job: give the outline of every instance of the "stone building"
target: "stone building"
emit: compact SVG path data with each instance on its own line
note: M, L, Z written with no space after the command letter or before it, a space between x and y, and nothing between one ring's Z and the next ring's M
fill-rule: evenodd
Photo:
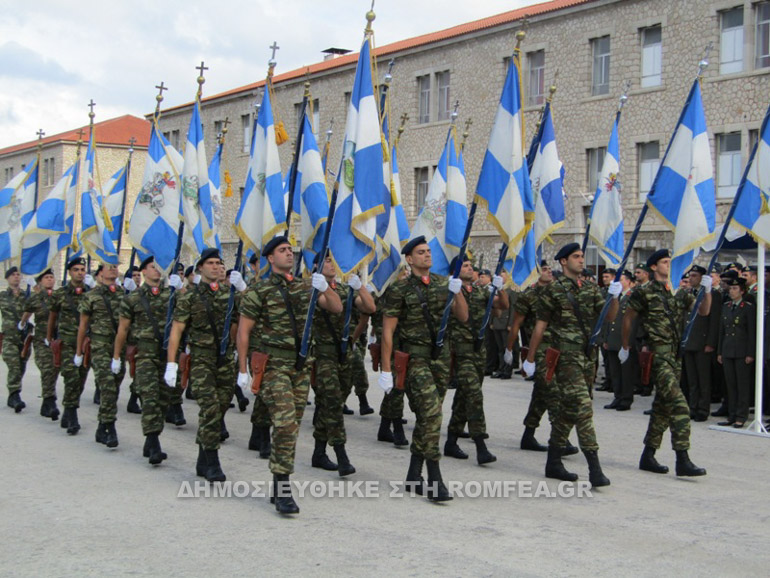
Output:
M550 84L557 87L552 103L558 149L566 170L567 224L553 235L555 245L544 247L548 257L563 243L581 239L612 123L624 85L631 83L620 126L620 175L628 239L708 44L712 44L702 88L717 183L718 221L723 221L765 112L770 92L770 1L741 0L553 0L376 48L378 78L381 82L390 59L395 59L391 92L391 129L405 113L409 118L399 145L399 163L403 203L411 223L417 215L445 140L452 108L459 101L458 133L461 141L466 121L471 121L464 150L469 204L473 195L507 67L519 29L527 32L522 47L523 100L527 139L532 137ZM306 79L310 81L314 108L314 127L322 144L331 121L335 121L328 167L337 167L357 56L334 49L326 59L308 67L283 73L276 69L274 109L294 139ZM210 156L223 121L229 119L224 165L230 170L236 190L245 178L254 106L264 88L263 79L204 99L202 111ZM651 214L646 220L632 256L634 262L672 241L673 235ZM495 262L500 240L481 210L476 216L470 246L490 264ZM183 146L191 108L188 104L164 110L159 124L175 146ZM240 199L238 194L224 201L225 222L233 221ZM227 256L237 240L232 230L221 231ZM292 145L280 146L284 172L291 161ZM599 266L595 249L588 251L588 263ZM375 21L375 30L398 23Z

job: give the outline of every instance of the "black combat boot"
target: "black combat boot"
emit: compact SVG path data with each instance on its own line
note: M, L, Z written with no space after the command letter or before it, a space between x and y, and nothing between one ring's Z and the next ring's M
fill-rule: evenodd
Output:
M100 405L101 396L100 395L100 388L96 384L93 399L93 403L96 405Z
M393 442L395 446L405 446L409 444L409 442L405 436L402 420L396 419L392 420L393 428Z
M539 443L534 434L536 428L526 427L520 443L520 449L525 450L541 452L547 452L548 447Z
M411 454L411 459L405 482L405 489L408 491L412 491L418 495L423 495L424 480L422 473L424 459L415 454Z
M486 434L482 434L474 438L477 450L477 463L481 465L494 462L498 459L489 451L486 446L485 439L489 436Z
M676 450L676 465L675 470L677 476L689 476L693 477L698 476L703 476L707 474L706 469L695 466L689 458L687 450Z
M206 477L206 473L207 467L206 457L202 446L198 443L199 449L198 456L196 464L196 475L200 477Z
M344 403L343 410L343 415L353 415L354 413L354 411L348 408L349 407L345 404Z
M148 435L146 438L145 436L145 442L143 448L143 457L148 458L150 457L151 448L150 447L150 439Z
M105 424L106 438L104 444L109 448L113 448L117 447L119 443L116 429L115 422Z
M226 477L220 465L218 454L218 450L204 450L205 458L207 466L205 476L206 480L210 482L222 482L226 481Z
M271 447L270 426L264 426L260 428L261 430L261 442L259 452L259 457L262 459L269 459L271 452Z
M604 475L598 457L598 452L595 450L588 450L584 452L589 468L589 480L593 488L594 487L610 486L610 480Z
M275 503L276 511L282 514L298 514L300 510L292 496L291 485L288 474L274 474L273 493L273 499L270 501Z
M234 388L235 395L240 412L244 412L248 406L250 402L243 393L241 387L236 385Z
M444 448L443 454L448 457L453 457L459 459L468 459L468 454L461 449L457 443L458 435L449 432Z
M668 467L659 463L655 457L656 449L650 446L645 446L639 462L639 469L645 471L661 474L666 474L670 471Z
M437 502L453 500L453 498L450 494L442 479L438 460L426 460L428 476L427 485L425 486L426 496L429 500Z
M55 422L58 417L58 410L55 404L55 397L44 398L42 405L41 403L40 413L41 417L50 418ZM56 419L52 418L52 413L55 409L56 413Z
M173 419L172 423L177 426L182 426L186 424L186 421L181 403L170 406L170 408L173 412Z
M326 453L327 440L323 440L315 439L315 446L311 461L312 467L320 468L329 471L337 471L339 466L330 460Z
M97 428L95 435L95 440L97 443L106 444L107 436L107 431L106 424L99 422Z
M387 442L394 442L394 437L392 432L390 428L392 420L382 417L377 436L378 441Z
M137 414L141 414L142 410L139 404L139 396L135 393L131 393L126 409L128 413Z
M360 415L365 416L363 415L368 415L374 413L374 409L369 405L367 398L366 393L357 395L360 405Z
M567 442L564 448L563 449L562 455L564 456L568 456L575 455L579 453L579 449L575 446L571 444L569 440L567 440Z
M332 447L333 448L338 461L338 472L340 477L354 474L356 471L355 467L352 465L347 455L345 445L343 444L339 444Z
M147 435L147 440L146 440L149 451L149 463L153 465L157 465L167 458L167 454L162 451L159 439L159 433L155 432Z
M60 426L63 429L67 429L69 426L69 418L71 414L71 412L68 408L64 407L63 408L63 413L61 421Z
M254 451L259 451L261 442L261 428L255 424L252 424L252 430L248 445L248 449Z
M78 419L77 408L67 408L70 412L68 421L67 432L68 434L73 435L77 434L81 428Z
M25 402L22 401L20 397L20 392L21 391L17 390L9 394L7 405L13 409L15 413L20 413L26 406Z
M466 439L470 439L470 433L467 431L463 430L461 433L457 434L458 439L459 438Z
M224 416L223 415L221 422L220 437L220 441L224 442L225 440L229 439L230 435L228 429L227 429Z
M176 420L175 412L174 410L174 406L170 405L167 408L165 415L165 423L174 424Z
M546 465L545 470L545 476L548 478L559 479L559 480L572 482L577 481L579 475L567 471L563 464L561 458L564 449L549 445Z
M50 414L49 416L52 421L57 421L60 415L60 411L56 404L56 398L57 397L53 396L47 399L49 400Z

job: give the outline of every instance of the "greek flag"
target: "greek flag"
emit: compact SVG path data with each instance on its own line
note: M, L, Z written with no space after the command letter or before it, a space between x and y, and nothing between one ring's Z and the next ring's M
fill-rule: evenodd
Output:
M393 210L395 214L400 245L402 247L407 243L410 237L410 231L409 226L401 200L402 199L397 156L397 144L392 147L391 161L392 171L391 188L391 192L393 200Z
M124 202L126 191L127 165L117 171L110 179L104 188L105 194L104 199L104 203L107 215L110 220L112 229L110 236L116 247L123 231L124 213Z
M4 188L0 189L0 260L5 260L17 257L21 249L21 240L24 229L31 219L35 209L35 193L37 188L38 174L38 164L36 158L8 183Z
M556 230L562 227L565 222L565 210L563 192L563 167L558 155L552 118L550 103L547 103L541 122L539 140L534 160L530 170L530 176L535 207L534 232L537 248Z
M377 222L376 217L386 212L383 202L383 141L380 128L379 109L373 88L369 39L365 38L360 52L347 117L340 174L336 175L339 182L338 195L334 219L330 233L329 245L335 266L341 274L347 275L374 258L375 241L377 234L384 235L383 222Z
M86 252L101 263L117 265L118 261L115 246L111 237L111 223L104 218L105 213L101 200L101 193L96 189L95 163L94 130L92 128L85 160L85 170L82 181L81 206L81 232L80 237Z
M619 172L618 117L616 116L605 156L603 162L598 184L589 216L589 238L596 244L599 254L608 266L613 265L618 265L622 259L624 251L624 241L623 218L620 193L621 188Z
M426 196L425 203L419 214L411 232L411 239L423 235L431 248L433 263L430 271L442 275L450 275L450 264L453 258L459 254L468 218L465 175L462 155L457 152L454 137L454 127L450 127L446 143Z
M251 152L241 205L237 214L235 222L236 230L245 251L252 250L259 253L263 244L286 228L286 198L283 181L270 97L270 90L266 87L252 137Z
M167 272L174 262L178 236L180 199L179 170L183 163L182 157L169 143L158 130L157 121L153 121L151 137L148 149L142 188L137 197L129 223L129 236L133 246L142 253L153 255L157 264Z
M736 196L740 195L735 210L731 225L747 232L756 240L765 244L770 244L770 209L769 205L770 195L770 107L762 123L757 144L752 154L752 158L737 191Z
M670 273L671 286L676 287L681 276L690 266L697 255L700 247L715 234L715 191L711 153L699 82L695 80L647 199L647 206L658 214L664 224L674 232L674 240Z
M518 287L523 288L527 286L533 282L538 273L537 262L537 253L534 229L530 229L525 238L518 243L514 251L515 259L507 260L504 267L511 273L511 279Z
M206 209L204 213L209 224L209 228L214 234L214 246L221 250L221 243L218 231L220 231L222 210L221 199L221 161L223 149L223 142L219 142L213 158L209 165L208 172L210 196L211 201L210 206L210 210Z
M213 235L208 217L213 220L211 208L211 193L209 185L208 166L205 149L203 127L200 115L199 103L196 98L187 135L187 143L184 150L182 178L182 196L180 206L180 214L185 224L184 237L184 243L188 248L192 255L198 256L208 246Z

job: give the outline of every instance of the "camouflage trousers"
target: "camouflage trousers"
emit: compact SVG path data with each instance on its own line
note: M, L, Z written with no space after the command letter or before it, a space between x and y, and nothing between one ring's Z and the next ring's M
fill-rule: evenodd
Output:
M21 353L23 345L20 332L14 331L15 335L6 334L4 338L2 349L2 357L7 367L7 385L9 393L21 390L21 382L26 369L26 360L21 359Z
M52 397L56 398L56 384L59 371L54 367L53 360L53 354L42 338L33 340L34 361L41 375L41 392L44 399Z
M349 393L352 373L352 364L350 358L344 363L340 364L334 354L329 356L316 356L315 369L316 376L314 389L316 410L313 435L315 439L328 442L332 446L346 443L346 435L343 416L344 394L345 388Z
M549 445L562 448L567 445L569 435L574 426L577 431L580 449L584 451L599 450L593 422L593 408L590 396L590 388L593 382L595 369L595 352L588 358L583 351L562 351L557 365L552 387L548 391L549 400L548 408L553 410L551 420L551 432Z
M199 422L196 441L204 450L218 450L220 446L221 423L234 393L234 365L230 362L226 362L222 367L217 367L217 354L212 350L200 348L192 348L191 366L189 382L193 388L199 408ZM173 389L170 403L174 403Z
M270 354L260 392L263 401L268 410L272 427L272 441L269 465L270 471L275 474L292 474L294 470L296 444L301 421L306 407L310 384L310 366L306 364L301 370L296 370L294 351L284 359Z
M134 381L137 395L141 398L142 404L141 422L142 426L142 433L146 436L153 433L160 433L164 430L165 415L171 399L174 388L169 388L164 381L166 362L165 357L161 355L160 347L153 341L141 341L137 346L135 377Z
M368 376L364 362L364 356L358 344L354 350L348 349L345 363L348 367L347 371L348 377L341 384L343 388L342 393L345 400L353 390L356 396L366 394L369 388Z
M394 387L389 393L384 395L383 399L380 406L379 414L382 418L389 419L400 419L403 417L404 409L404 388L400 389ZM397 379L398 378L394 370L393 374L394 384ZM393 367L393 362L391 362L391 367Z
M100 402L97 420L101 423L111 423L117 420L117 405L120 387L125 375L125 364L121 358L121 370L116 376L111 370L113 347L113 341L93 337L91 344L91 366L93 370L95 383L100 387Z
M76 341L74 337L71 338L62 338L61 355L61 364L60 371L64 381L64 392L62 400L63 407L68 408L78 408L88 373L88 369L84 366L76 367L73 362L76 349Z
M467 345L468 351L455 349L455 355L457 386L452 405L452 412L448 428L449 433L457 435L462 433L467 421L471 438L482 437L487 438L483 401L482 385L484 374L486 355L484 351L477 353L473 351L473 345Z
M548 401L554 399L555 394L549 391L555 382L547 383L545 379L547 368L545 364L545 352L548 346L542 343L535 355L536 367L531 397L527 413L522 424L527 428L537 429L545 412L548 408ZM552 420L552 412L549 412L549 421Z
M655 394L652 406L652 412L644 440L645 445L658 450L661 446L664 432L670 428L672 448L676 450L689 450L690 444L690 427L689 406L679 386L681 371L681 361L674 352L666 353L654 352L652 367L652 374L655 384Z
M412 350L407 370L405 392L408 399L410 408L416 417L411 448L411 453L428 460L439 460L441 456L439 446L442 421L442 407L449 380L449 348L445 348L442 356L434 361L427 355L415 355Z

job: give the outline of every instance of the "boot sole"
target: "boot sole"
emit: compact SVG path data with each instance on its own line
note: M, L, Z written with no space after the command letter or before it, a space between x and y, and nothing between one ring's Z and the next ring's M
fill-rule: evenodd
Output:
M645 471L657 474L661 474L661 475L669 473L669 468L665 466L658 468L651 467L647 467L640 465L639 468L641 471Z
M579 478L577 474L557 475L546 472L545 477L552 479L557 479L562 481L573 482L578 481Z

